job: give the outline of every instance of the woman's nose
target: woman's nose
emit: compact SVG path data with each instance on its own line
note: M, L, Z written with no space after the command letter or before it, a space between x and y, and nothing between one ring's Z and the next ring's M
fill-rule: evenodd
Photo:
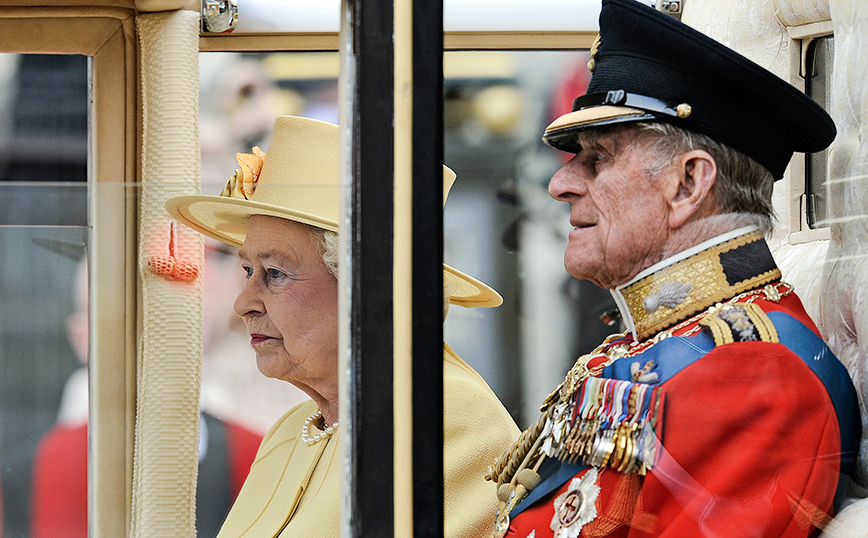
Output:
M262 312L261 302L258 298L258 287L253 277L249 277L245 282L233 304L233 309L236 314L241 317L256 313Z

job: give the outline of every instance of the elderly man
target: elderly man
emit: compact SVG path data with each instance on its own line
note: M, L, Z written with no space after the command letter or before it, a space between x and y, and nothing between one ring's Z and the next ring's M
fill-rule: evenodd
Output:
M627 332L612 337L577 362L543 404L541 417L490 470L501 500L494 535L520 538L613 536L732 537L815 535L830 519L853 462L860 427L855 392L845 369L829 351L790 285L784 283L762 235L772 227L771 192L795 151L821 151L833 141L836 128L827 114L804 94L736 53L669 17L632 0L603 0L599 39L592 51L589 93L575 100L573 111L552 122L543 136L548 145L576 154L550 181L551 196L572 206L565 264L572 277L590 280L613 291Z

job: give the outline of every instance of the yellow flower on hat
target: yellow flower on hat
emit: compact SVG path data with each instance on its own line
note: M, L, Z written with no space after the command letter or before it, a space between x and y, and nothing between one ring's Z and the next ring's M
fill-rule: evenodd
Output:
M229 180L220 195L221 196L248 199L254 194L266 155L258 146L252 149L253 154L241 153L236 153L236 160L241 168L235 170L234 174Z

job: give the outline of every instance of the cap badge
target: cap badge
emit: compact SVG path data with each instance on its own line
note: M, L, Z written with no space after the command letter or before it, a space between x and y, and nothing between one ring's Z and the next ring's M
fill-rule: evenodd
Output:
M627 100L627 94L624 90L618 89L620 90L611 90L607 92L605 99L603 102L604 105L622 106Z
M591 46L590 51L590 59L587 65L588 71L593 72L595 67L595 61L594 57L598 51L601 41L601 37L598 33Z

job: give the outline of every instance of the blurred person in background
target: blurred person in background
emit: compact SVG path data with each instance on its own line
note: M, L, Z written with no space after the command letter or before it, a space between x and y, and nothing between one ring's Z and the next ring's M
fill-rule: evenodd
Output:
M66 330L71 345L81 366L70 376L64 389L56 423L43 437L38 446L34 461L30 525L32 538L85 538L87 534L87 509L88 339L88 273L86 260L81 260L75 277L74 288L74 310L66 319ZM206 388L203 383L203 393L212 394L210 406L203 400L200 428L199 471L197 486L197 530L200 537L216 536L219 526L241 488L262 438L263 431L257 422L245 419L262 409L255 403L229 413L223 412L233 407L218 400L219 389ZM235 354L233 343L240 338L235 319L224 316L219 304L222 298L238 289L239 281L233 276L229 276L221 265L222 258L228 256L223 249L215 249L215 242L206 246L205 281L205 294L203 379L212 377L212 361L218 362L227 354ZM238 387L245 387L244 378L235 377ZM294 403L290 396L282 403L288 407Z

